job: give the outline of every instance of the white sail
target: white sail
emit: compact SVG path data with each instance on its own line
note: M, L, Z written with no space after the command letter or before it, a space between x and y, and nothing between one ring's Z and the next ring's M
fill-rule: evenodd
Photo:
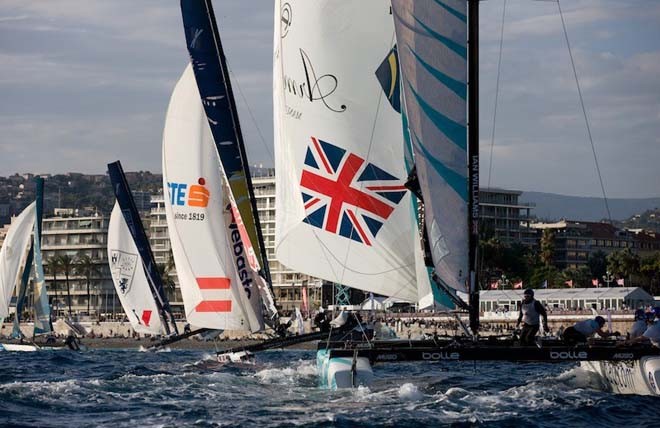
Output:
M404 148L400 115L390 104L375 73L393 47L394 33L389 0L365 0L348 2L292 0L275 4L274 99L276 190L276 258L289 268L351 287L412 301L417 300L414 248L416 242L409 195L403 185L407 176L403 160Z
M441 280L455 289L465 290L465 279L468 269L467 191L467 136L466 123L467 35L466 0L392 0L392 6L400 64L404 102L420 185L425 203L425 219L427 226L429 242L436 272Z
M10 227L0 250L0 319L5 318L9 315L9 306L16 284L20 281L21 267L26 255L36 217L36 203L34 202L25 208L17 218L12 223Z
M153 334L161 334L163 330L162 321L146 275L144 270L142 261L121 211L119 205L116 201L111 214L108 230L108 238L107 247L110 270L116 291L123 308L133 329L138 333Z
M260 279L253 268L257 265L254 252L244 239L247 235L243 229L241 218L233 215L230 193L223 175L191 67L188 66L174 89L168 109L163 138L163 178L166 191L165 204L169 233L187 319L193 325L206 328L257 331L264 329L259 285Z

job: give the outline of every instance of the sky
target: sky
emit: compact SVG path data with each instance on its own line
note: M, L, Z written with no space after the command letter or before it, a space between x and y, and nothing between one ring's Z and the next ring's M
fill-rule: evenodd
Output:
M0 4L0 177L18 173L105 173L107 163L120 159L126 171L161 171L161 141L165 114L171 92L188 60L177 0L3 0ZM493 139L493 117L504 0L481 1L480 48L481 185L485 186L583 196L602 196L558 9L554 1L506 0L497 117ZM607 197L660 197L660 2L653 0L563 0L561 4L594 143ZM229 65L250 161L252 165L272 166L272 48L273 2L266 0L215 0L214 8Z

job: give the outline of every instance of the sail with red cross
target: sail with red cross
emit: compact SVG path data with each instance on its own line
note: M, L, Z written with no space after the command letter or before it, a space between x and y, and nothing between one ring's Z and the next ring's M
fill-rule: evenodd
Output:
M358 242L370 247L381 229L406 193L402 180L357 155L328 142L312 136L305 158L300 184L306 216L303 221L313 226Z
M361 290L412 302L419 301L415 251L419 246L419 236L410 193L403 186L407 177L401 116L392 105L388 96L396 92L396 79L383 79L383 58L392 58L394 29L389 0L357 1L353 2L288 0L275 2L273 87L275 168L276 176L274 247L277 264L301 273Z

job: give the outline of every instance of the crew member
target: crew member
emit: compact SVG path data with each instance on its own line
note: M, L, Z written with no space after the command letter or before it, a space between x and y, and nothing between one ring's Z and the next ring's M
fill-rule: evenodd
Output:
M328 320L323 308L320 308L318 313L317 314L314 319L314 324L318 327L321 332L328 332L330 329L330 321Z
M634 339L638 337L642 336L648 327L647 322L647 315L643 309L637 309L635 312L635 321L633 324L629 333L629 339Z
M618 336L619 332L606 332L602 330L605 324L605 320L602 316L598 316L592 319L577 322L574 326L568 327L564 332L563 339L566 344L571 345L578 343L586 343L588 339L596 333L601 337L605 338L612 336Z
M651 311L654 317L654 321L646 330L642 335L627 342L627 343L631 344L643 342L649 342L654 346L660 348L660 307L656 307Z
M519 328L521 322L523 322L523 326L520 339L521 345L533 345L535 337L540 327L540 317L543 317L543 324L545 333L549 331L547 323L547 312L541 303L534 299L534 291L528 287L524 292L516 328Z

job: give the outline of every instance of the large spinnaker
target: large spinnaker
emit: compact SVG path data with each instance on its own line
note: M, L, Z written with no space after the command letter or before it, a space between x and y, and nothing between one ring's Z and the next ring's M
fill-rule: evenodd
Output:
M415 157L415 162L425 206L425 217L430 248L434 266L440 280L452 288L464 290L468 271L468 246L467 203L468 199L466 106L467 90L467 21L465 0L392 0L392 6L401 71L404 104Z
M36 204L34 201L24 209L11 225L0 250L0 319L6 318L9 314L9 306L16 284L20 281L21 267L27 253L36 216Z
M417 243L411 211L411 201L404 186L407 174L403 160L404 150L400 115L387 98L397 87L383 88L375 73L393 49L394 35L389 0L367 0L350 2L293 0L275 2L274 101L276 185L276 252L278 260L291 269L359 289L412 301L417 300L414 248Z
M174 89L168 109L163 138L163 173L166 213L172 249L181 288L187 320L195 326L204 328L258 331L264 328L257 274L253 268L255 261L250 261L249 243L244 241L245 233L241 233L242 221L232 214L230 193L225 181L191 66L188 66Z
M152 294L149 283L143 267L143 263L120 208L116 201L111 214L108 230L107 252L112 279L119 299L133 329L138 333L151 334L163 334L163 326L157 304Z

